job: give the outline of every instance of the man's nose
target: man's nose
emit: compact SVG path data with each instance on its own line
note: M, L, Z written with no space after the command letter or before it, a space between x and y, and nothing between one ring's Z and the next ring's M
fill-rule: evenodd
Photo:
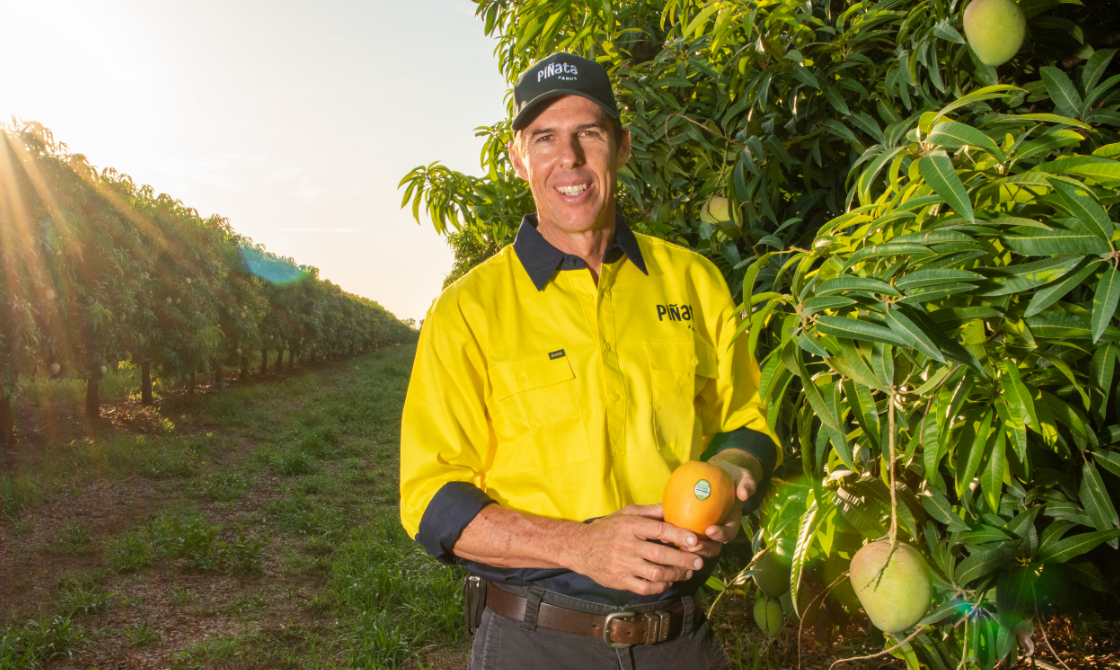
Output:
M584 153L577 134L571 136L567 142L563 143L561 159L561 167L568 169L578 167L583 165L585 161Z

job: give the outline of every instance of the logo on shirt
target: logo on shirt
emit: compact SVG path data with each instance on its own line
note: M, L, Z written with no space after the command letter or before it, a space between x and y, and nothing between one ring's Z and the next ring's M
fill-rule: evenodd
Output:
M575 81L578 73L576 66L568 63L552 63L538 71L538 83L553 76L559 75L561 80L566 81Z
M692 320L692 307L688 305L669 304L671 305L656 305L657 314L659 321L663 321L667 318L671 321L688 321Z
M553 351L554 352L549 352L549 356L550 360L555 360L563 357L566 355L564 349Z

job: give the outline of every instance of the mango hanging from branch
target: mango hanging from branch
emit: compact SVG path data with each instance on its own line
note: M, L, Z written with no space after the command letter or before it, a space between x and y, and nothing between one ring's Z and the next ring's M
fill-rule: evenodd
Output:
M1015 0L973 0L964 11L964 29L969 45L980 61L989 66L998 66L1004 64L1016 55L1022 46L1026 31L1026 20L1023 12Z

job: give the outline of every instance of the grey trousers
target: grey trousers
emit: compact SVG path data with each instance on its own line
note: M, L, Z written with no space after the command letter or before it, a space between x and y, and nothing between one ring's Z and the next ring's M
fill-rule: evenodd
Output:
M700 609L686 608L683 633L678 639L654 645L637 645L627 648L610 648L600 639L566 633L530 625L496 614L487 607L475 636L469 666L469 670L524 670L528 669L559 670L731 670L731 663Z

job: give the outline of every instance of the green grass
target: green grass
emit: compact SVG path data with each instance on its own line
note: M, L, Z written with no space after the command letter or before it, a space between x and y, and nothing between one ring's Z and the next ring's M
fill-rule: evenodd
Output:
M73 622L69 616L57 616L52 618L41 617L27 622L20 626L5 626L0 629L0 670L36 670L52 659L67 655L82 644L86 637L84 629Z
M310 618L275 628L246 627L245 632L173 650L172 667L187 668L238 665L293 668L415 668L420 650L436 645L465 645L460 606L461 571L439 565L405 534L399 523L397 504L399 422L414 348L401 346L374 352L319 374L298 374L279 383L246 385L190 399L189 407L170 416L158 435L99 434L69 443L18 475L0 478L0 505L12 517L94 479L148 478L181 493L160 510L104 543L103 574L143 573L158 564L198 574L258 572L267 547L280 560L268 586L215 606L209 596L200 602L204 614L258 622L281 601L295 602ZM144 577L113 578L114 596L93 576L74 578L55 587L51 610L80 617L126 601L136 603L139 625L113 634L126 636L133 647L150 643L159 635L146 624L143 601L129 600L130 584L144 582ZM184 607L209 591L204 580L189 588L172 587L169 601ZM97 547L80 529L64 528L73 547ZM266 504L246 508L262 490L272 497ZM231 461L225 454L248 445L251 449ZM213 509L231 515L216 523ZM201 615L188 607L186 616Z
M137 529L121 537L110 540L107 544L109 567L117 572L133 572L151 564L153 560L153 555L150 538L147 529Z

